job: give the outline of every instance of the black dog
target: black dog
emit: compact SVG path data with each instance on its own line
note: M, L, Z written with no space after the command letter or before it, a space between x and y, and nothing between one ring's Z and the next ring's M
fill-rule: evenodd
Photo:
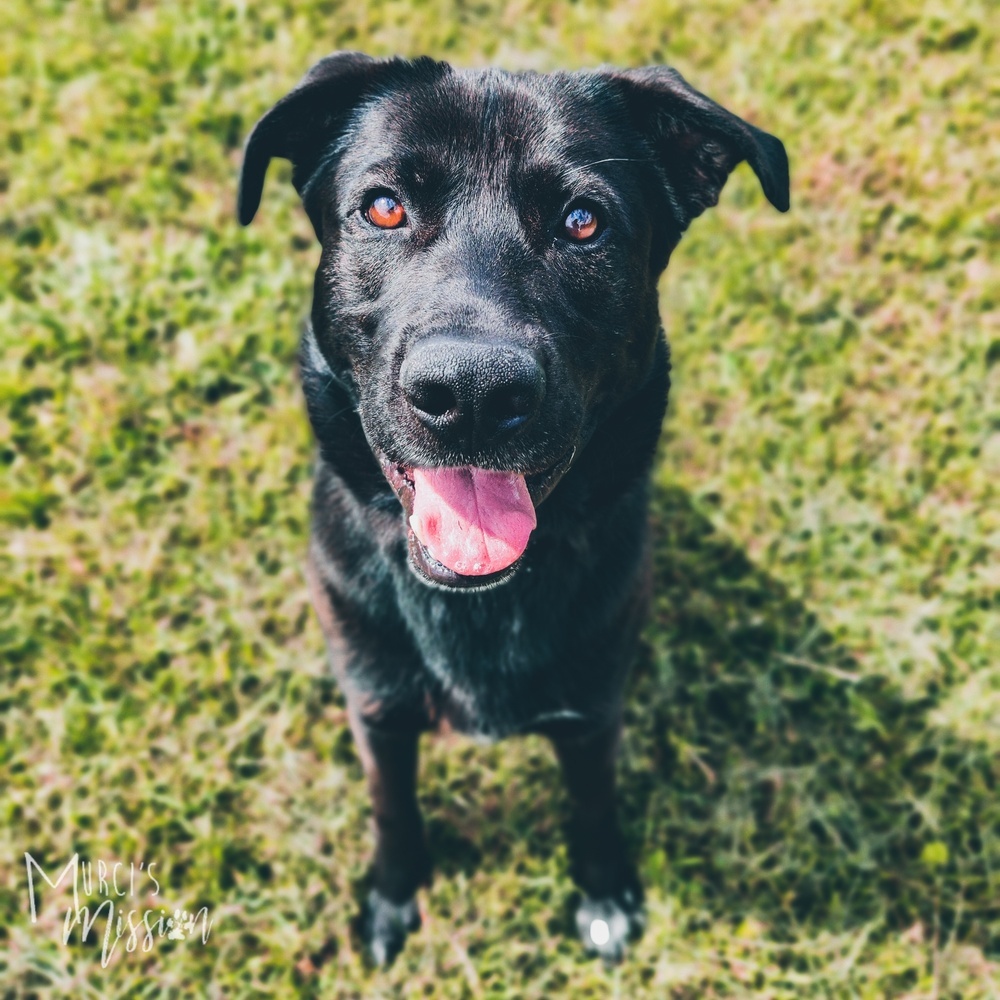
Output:
M441 722L491 739L532 731L554 742L571 801L571 873L585 896L576 918L586 946L616 960L642 920L642 890L615 819L614 766L624 684L649 596L646 488L668 393L669 354L658 316L657 280L690 220L715 203L731 169L748 160L772 205L788 210L788 164L782 143L712 103L667 67L546 74L456 70L434 60L380 60L339 52L323 60L258 122L247 143L239 193L239 219L247 225L257 211L270 158L291 159L294 182L322 246L311 323L302 343L301 364L310 419L319 443L310 557L311 587L370 785L377 831L374 879L363 927L375 960L390 962L419 921L413 894L431 872L415 790L418 736Z

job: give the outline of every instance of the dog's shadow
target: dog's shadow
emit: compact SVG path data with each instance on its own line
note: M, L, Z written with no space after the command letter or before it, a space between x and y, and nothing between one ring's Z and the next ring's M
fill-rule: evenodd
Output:
M692 919L754 919L779 939L797 936L804 927L833 932L871 923L885 929L908 928L918 921L990 948L1000 941L1000 842L996 828L996 763L986 748L966 743L929 722L938 696L909 699L894 685L869 675L836 644L816 614L789 597L786 587L754 566L740 547L720 534L681 489L672 486L654 492L655 580L654 612L631 683L620 771L622 817L648 889L678 897ZM529 853L548 854L559 841L558 824L543 801L558 782L554 764L530 751L532 767L495 821L480 812L472 831L442 802L430 804L431 847L441 871L507 864L530 836Z

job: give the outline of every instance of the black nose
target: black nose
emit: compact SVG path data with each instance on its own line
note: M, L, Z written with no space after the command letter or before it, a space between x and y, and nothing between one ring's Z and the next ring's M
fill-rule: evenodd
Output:
M410 349L400 369L400 383L411 408L422 423L442 436L477 448L490 443L529 422L539 410L545 390L545 376L540 364L527 349L511 345L484 343L442 336L423 339Z

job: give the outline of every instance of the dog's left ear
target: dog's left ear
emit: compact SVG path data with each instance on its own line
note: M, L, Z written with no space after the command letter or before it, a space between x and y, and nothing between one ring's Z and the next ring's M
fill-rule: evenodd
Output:
M630 70L603 70L622 90L631 115L640 132L645 135L668 182L668 195L682 231L707 208L715 205L729 173L745 159L755 172L769 201L782 213L789 209L789 172L787 155L780 140L744 121L691 87L676 70L663 66L653 66Z
M399 59L376 59L359 52L335 52L314 64L294 90L280 100L257 122L246 142L237 198L237 213L241 225L249 225L259 207L267 168L273 156L288 159L293 163L293 183L309 209L307 194L308 184L348 122L352 112L363 100L395 85L434 78L449 70L446 65L426 58L410 61ZM315 212L309 212L319 236L319 221Z

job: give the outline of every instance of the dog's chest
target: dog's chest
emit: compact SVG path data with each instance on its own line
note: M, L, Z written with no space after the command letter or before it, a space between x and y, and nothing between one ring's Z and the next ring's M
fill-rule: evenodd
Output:
M563 600L543 604L514 588L480 594L451 594L434 592L421 585L419 590L401 594L400 607L431 682L432 714L462 732L492 738L530 729L551 715L574 714L563 680L567 637Z

